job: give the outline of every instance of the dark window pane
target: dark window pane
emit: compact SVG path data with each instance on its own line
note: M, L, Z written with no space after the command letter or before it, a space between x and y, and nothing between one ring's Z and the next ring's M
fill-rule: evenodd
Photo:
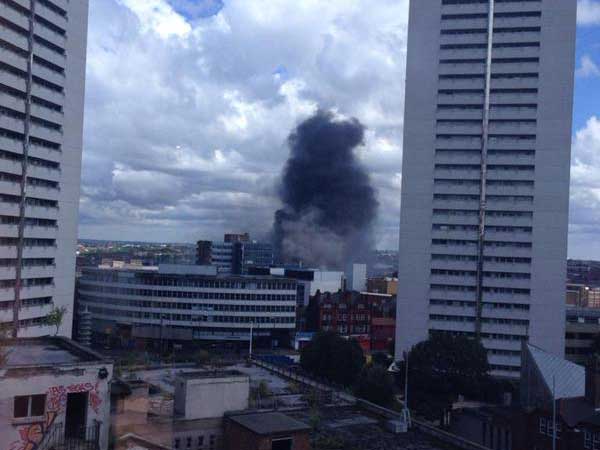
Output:
M31 415L34 416L40 416L44 415L45 411L45 401L46 397L44 393L40 395L33 395L31 398Z
M292 438L288 438L284 439L280 439L274 440L272 442L272 450L292 450L293 442Z
M14 399L14 418L20 418L28 416L28 410L29 396L16 396Z

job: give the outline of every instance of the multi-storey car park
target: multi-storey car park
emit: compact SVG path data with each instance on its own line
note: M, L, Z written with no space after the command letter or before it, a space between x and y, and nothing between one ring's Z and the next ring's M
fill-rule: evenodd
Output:
M48 334L51 330L44 323L45 317L53 306L68 308L59 333L70 337L74 285L75 255L81 164L86 43L88 8L88 0L0 0L0 325L11 327L15 336L35 336Z
M521 341L526 340L550 353L564 355L564 288L567 235L576 9L576 0L412 0L410 8L406 89L396 349L398 357L432 333L462 334L480 339L486 348L494 375L519 377Z
M259 342L275 345L283 339L288 339L295 328L297 282L293 279L271 276L245 276L216 274L215 267L162 265L158 267L84 268L78 284L78 299L80 306L91 314L93 333L97 341L106 342L107 337L126 336L141 343L156 344L160 341L171 341L185 344L195 341L249 341L251 327L253 337Z

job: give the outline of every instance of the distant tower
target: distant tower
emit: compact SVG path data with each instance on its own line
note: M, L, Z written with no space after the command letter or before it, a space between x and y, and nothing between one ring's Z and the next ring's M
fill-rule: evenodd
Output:
M522 339L559 357L564 354L565 322L565 288L575 36L577 0L414 0L410 2L404 132L396 346L397 358L432 333L459 334L482 339L494 374L511 377L519 377Z

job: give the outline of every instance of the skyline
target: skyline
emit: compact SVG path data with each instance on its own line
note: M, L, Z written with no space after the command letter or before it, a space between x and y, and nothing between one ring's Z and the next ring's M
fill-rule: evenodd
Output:
M399 221L406 34L408 2L386 1L373 10L364 0L331 2L325 7L317 1L303 1L291 15L287 2L191 2L187 0L118 0L90 1L90 17L82 195L79 236L83 238L191 242L201 238L216 239L225 231L247 231L258 237L270 229L273 212L281 206L276 196L276 183L288 155L285 139L293 127L319 107L338 109L344 115L356 117L367 126L366 144L358 153L377 190L380 207L375 232L378 249L397 249ZM594 152L600 149L600 118L591 93L600 83L600 50L594 39L600 36L600 1L580 1L573 139L569 256L593 259L600 246L592 242L597 233L594 223L600 216L600 201L596 174L600 161Z

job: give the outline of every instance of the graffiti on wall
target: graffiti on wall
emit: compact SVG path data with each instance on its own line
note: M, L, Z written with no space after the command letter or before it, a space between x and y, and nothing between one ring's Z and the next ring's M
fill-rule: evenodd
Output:
M39 446L43 441L45 435L56 421L57 417L65 412L67 403L68 394L75 393L88 392L88 397L89 405L96 415L99 413L99 409L102 403L102 400L99 394L99 382L94 383L80 383L64 386L63 385L50 387L46 393L46 404L45 413L42 421L18 427L19 439L11 443L7 450L37 450Z

